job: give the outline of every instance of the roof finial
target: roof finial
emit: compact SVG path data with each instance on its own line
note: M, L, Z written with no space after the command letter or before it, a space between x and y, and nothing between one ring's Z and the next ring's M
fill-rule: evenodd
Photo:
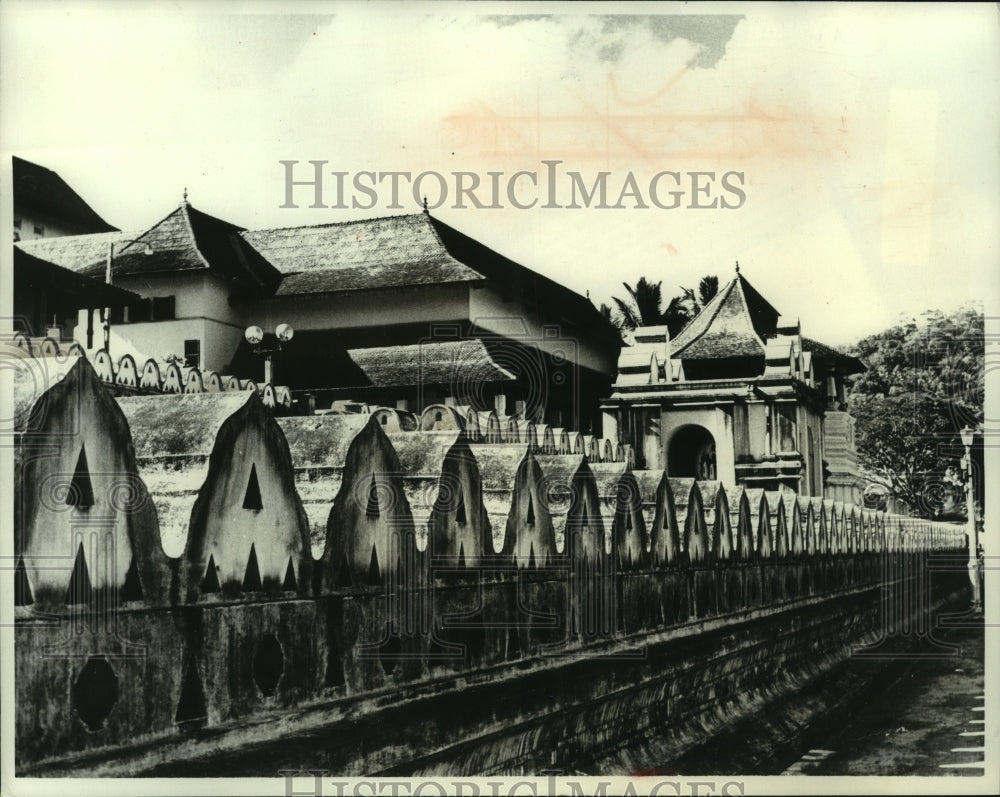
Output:
M736 260L735 267L735 273L738 274L740 273L740 268L738 260Z
M188 199L188 191L186 185L183 190L183 203L187 205Z
M423 200L423 212L428 215L428 204L427 197L428 196L424 195Z

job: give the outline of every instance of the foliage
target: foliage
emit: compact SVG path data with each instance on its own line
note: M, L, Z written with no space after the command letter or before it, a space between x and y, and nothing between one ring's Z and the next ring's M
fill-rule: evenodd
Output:
M623 283L628 293L628 299L612 297L616 309L611 312L610 319L621 331L630 331L642 326L667 325L671 339L675 337L718 292L718 276L706 276L701 279L697 294L693 289L681 287L681 293L670 300L664 310L663 305L662 282L653 283L645 277L640 277L634 288L627 283Z
M699 300L702 306L706 305L718 293L719 281L718 276L713 275L702 277L699 283L698 294Z
M860 341L851 351L866 364L868 371L853 378L848 409L857 421L857 447L862 465L887 484L894 495L907 503L919 516L939 518L964 513L959 463L962 447L959 432L965 426L979 427L983 419L984 379L984 320L982 312L968 307L949 315L934 310Z

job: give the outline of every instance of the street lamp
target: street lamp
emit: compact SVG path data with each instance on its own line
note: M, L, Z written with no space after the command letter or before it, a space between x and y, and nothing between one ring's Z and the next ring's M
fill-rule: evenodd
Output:
M110 356L110 314L111 308L103 308L104 349ZM108 285L112 285L112 267L114 256L115 240L109 241L108 253L106 261L106 271L105 280ZM153 254L152 246L147 241L144 246L143 253L148 256ZM132 240L120 240L116 242L127 246L138 242L142 239L134 239Z
M979 615L982 611L982 604L979 579L978 540L978 529L976 523L973 476L971 461L971 448L973 443L975 431L972 427L966 426L961 430L960 435L965 452L962 462L962 466L966 476L967 523L968 527L967 533L969 553L968 569L973 591L972 604L972 614Z
M294 335L294 329L287 323L281 323L276 326L274 334L275 340L264 342L264 331L259 326L253 325L246 328L244 337L251 346L253 352L264 356L265 366L264 384L272 384L272 355L282 350L282 344L291 341Z

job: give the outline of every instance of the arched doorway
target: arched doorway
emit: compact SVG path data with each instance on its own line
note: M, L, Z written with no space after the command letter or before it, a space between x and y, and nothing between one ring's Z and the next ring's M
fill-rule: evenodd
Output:
M683 426L676 430L670 440L668 451L668 475L672 477L687 477L702 480L713 480L717 479L715 440L711 433L702 426L692 424Z

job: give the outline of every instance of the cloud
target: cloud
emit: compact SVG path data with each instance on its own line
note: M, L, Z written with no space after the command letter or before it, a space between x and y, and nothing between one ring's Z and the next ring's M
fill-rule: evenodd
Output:
M668 44L679 37L700 46L698 53L690 65L697 68L713 68L725 54L727 45L740 21L746 19L744 15L706 14L683 15L665 14L660 15L606 15L601 17L605 34L633 34L636 28L645 28L659 41Z
M737 256L760 289L795 284L797 292L838 291L851 298L853 330L905 310L918 313L939 297L994 284L1000 185L997 85L1000 63L994 8L935 6L752 6L742 15L629 15L561 14L475 15L475 6L430 6L338 4L335 15L242 14L225 5L23 4L0 3L0 76L4 147L56 169L111 222L129 229L157 221L175 206L186 184L197 207L248 226L286 226L376 215L386 211L279 210L284 194L279 159L327 159L331 170L473 171L539 169L542 158L556 158L590 178L599 170L613 171L615 186L631 171L642 181L661 169L745 172L748 199L739 211L459 211L441 208L442 219L600 302L643 273L667 285L692 284L704 273L728 275ZM797 257L815 257L831 270L837 261L831 252L846 252L853 269L870 280L798 282ZM929 288L941 268L950 270L947 291ZM920 215L907 213L914 187L921 191Z

